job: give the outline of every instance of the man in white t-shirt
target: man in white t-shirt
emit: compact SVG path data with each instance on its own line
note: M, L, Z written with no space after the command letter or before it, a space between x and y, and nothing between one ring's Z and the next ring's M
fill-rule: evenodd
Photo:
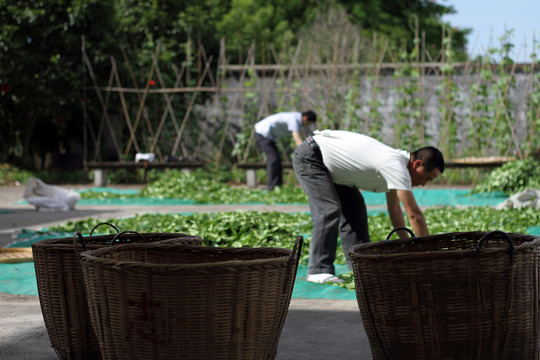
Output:
M444 159L442 153L434 147L425 147L410 153L390 147L368 136L352 132L335 130L314 131L295 151L293 157L293 167L300 184L308 197L313 227L308 265L308 281L319 283L328 282L342 282L335 275L334 264L338 233L341 237L342 247L349 267L351 266L348 250L356 244L370 241L368 227L366 205L359 189L376 192L385 192L388 211L393 228L406 226L404 216L400 203L404 208L415 235L419 236L430 235L422 212L415 200L412 190L413 186L423 186L444 172ZM398 234L403 238L408 236L408 232L400 230Z
M272 190L277 186L283 185L282 174L282 164L276 141L280 139L292 136L297 146L301 144L303 140L302 135L302 127L306 128L310 125L316 122L316 114L310 110L305 112L282 112L271 115L261 120L255 124L255 137L260 149L266 154L267 178L267 186L268 190Z

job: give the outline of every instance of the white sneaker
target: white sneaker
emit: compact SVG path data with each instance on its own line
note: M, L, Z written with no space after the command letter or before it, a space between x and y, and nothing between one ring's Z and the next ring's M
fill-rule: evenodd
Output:
M340 279L333 274L327 273L322 273L318 274L308 274L307 276L307 280L308 282L319 283L325 283L330 282L337 283L341 283L345 282L341 279Z

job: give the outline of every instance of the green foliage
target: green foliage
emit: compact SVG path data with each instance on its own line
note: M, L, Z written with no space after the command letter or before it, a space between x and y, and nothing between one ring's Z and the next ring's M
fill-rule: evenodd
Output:
M52 227L51 230L72 232L77 231L87 235L98 223L107 222L115 224L121 231L128 230L140 232L179 232L201 236L205 246L247 246L251 247L268 246L292 249L296 236L301 235L305 237L305 244L302 250L301 262L307 263L312 225L309 214L293 213L239 211L234 212L208 213L195 213L190 215L172 214L142 214L131 218L100 220L91 218L67 223ZM466 208L445 208L425 210L425 215L432 234L462 231L488 231L499 230L507 232L525 233L528 227L537 225L540 221L540 210L528 209L496 210L488 207ZM392 228L388 215L369 215L370 234L372 241L384 240ZM341 286L354 291L352 272L339 276L346 281ZM343 252L339 247L336 253L336 263L344 264ZM114 229L107 227L98 227L99 233L112 234Z
M120 0L109 1L91 0L68 0L57 2L9 0L0 0L0 117L5 125L0 135L0 160L31 166L34 154L41 156L48 153L80 151L85 136L88 143L103 135L90 126L83 129L85 114L91 126L99 122L103 115L100 100L91 89L94 74L102 87L111 76L111 59L115 59L118 71L125 83L112 85L143 88L151 80L163 87L172 87L182 65L188 65L181 86L195 86L204 60L213 58L212 67L218 62L220 39L225 39L228 63L243 63L247 50L253 41L257 44L256 59L265 64L276 62L289 63L289 50L300 41L300 33L313 25L316 15L332 6L339 6L358 27L349 38L361 32L367 39L376 33L390 40L389 48L399 48L403 41L410 52L418 42L416 29L425 31L429 51L436 55L440 46L442 15L454 12L452 8L428 0L388 1L342 1L322 2L314 0L244 0L164 1ZM355 89L347 94L345 114L337 107L339 95L329 94L334 104L329 118L337 129L344 117L351 126L358 120L360 89ZM150 96L145 103L150 123L159 120L163 101ZM375 136L380 130L379 102L374 96L370 103L370 128ZM453 29L453 50L464 53L467 30ZM294 92L283 97L280 107L291 109L306 101ZM157 48L163 79L147 78ZM81 62L82 37L93 69L92 75ZM138 111L139 100L129 96L126 107L133 119ZM196 125L187 121L184 138L198 138ZM161 133L173 138L178 132L168 120ZM177 94L174 110L183 115L185 105ZM110 105L119 102L118 94L108 93L104 101ZM160 153L170 153L171 141L161 141ZM140 143L148 146L148 135L137 134ZM131 63L130 69L122 60L124 53ZM125 130L118 138L125 140L129 133ZM199 44L204 46L205 54L198 53ZM204 95L193 101L204 103ZM293 81L287 88L301 86ZM422 105L418 103L413 113Z
M0 164L0 185L8 185L16 183L26 183L29 178L33 177L33 175L30 171L23 170L8 164Z
M251 203L266 203L270 204L283 203L307 203L307 197L301 188L290 185L276 188L272 191L257 189L249 189L242 186L232 186L225 182L224 172L206 172L202 170L198 170L191 173L185 173L179 170L169 170L155 175L155 179L146 186L136 195L115 194L89 191L81 194L82 198L88 199L95 198L119 198L144 197L164 199L188 199L198 203L224 203L228 204Z
M540 129L540 72L536 71L533 76L531 84L531 89L530 98L527 105L528 128L529 128L528 134L526 141L522 142L522 149L526 157L532 151L536 149L540 149L540 138L538 135L538 129ZM540 50L540 42L536 39L533 46L535 50L531 56L531 64L536 67L540 66L540 59L537 58L537 51Z
M301 28L311 22L319 6L317 1L311 0L298 1L282 0L232 0L220 18L215 19L216 32L213 36L227 38L227 49L232 52L232 56L237 61L243 60L239 50L248 48L253 42L275 48L278 52L297 41L296 35ZM262 56L257 53L257 59ZM271 54L266 58L272 58Z
M209 177L207 178L188 173L188 175L179 171L169 171L158 179L141 190L140 195L146 197L190 199L198 203L247 203L254 202L277 203L307 203L306 197L302 190L291 186L287 186L275 189L272 191L248 189L244 187L232 187Z
M54 153L61 144L69 150L78 140L75 135L82 134L79 121L82 117L80 104L82 79L79 66L81 62L81 36L87 33L89 43L94 43L94 38L99 38L99 49L96 55L101 51L112 54L108 47L110 39L115 37L115 29L114 12L108 2L71 0L61 2L15 1L2 0L0 6L0 82L6 90L0 93L0 115L4 125L0 137L0 161L23 159L28 165L32 151L42 156L48 152Z
M492 171L486 180L481 182L474 187L474 192L487 192L502 191L508 194L512 194L520 192L527 188L540 188L540 163L531 157L526 159L509 162L498 168Z
M415 56L415 52L409 53L402 51L400 60L404 65L397 70L392 76L396 79L397 85L396 90L398 94L396 102L396 108L397 112L395 116L394 132L395 146L401 148L411 151L423 145L423 133L424 129L422 116L425 98L419 95L422 87L420 80L420 70L411 66Z
M488 50L488 61L494 62L494 58L500 58L499 62L496 81L493 82L490 90L493 98L490 108L492 115L491 128L489 135L495 139L495 147L498 151L503 156L508 147L514 140L514 131L513 127L507 124L515 124L514 109L509 97L510 92L515 88L515 78L513 73L508 71L514 62L511 57L511 50L514 46L511 40L513 31L508 29L500 39L501 43L501 48L492 48ZM517 146L518 153L520 149L519 144L513 144Z
M461 141L457 135L458 123L458 119L456 115L456 110L462 103L459 99L459 90L457 85L453 78L454 70L452 63L455 57L450 36L446 37L443 42L445 53L445 59L450 63L442 67L443 77L438 89L440 97L440 110L442 117L442 124L440 134L441 141L440 148L447 157L456 157L457 149L457 144Z
M469 141L468 152L466 149L465 154L474 155L482 154L484 150L480 148L483 145L484 141L480 139L481 134L485 135L485 131L481 131L490 127L492 117L490 111L491 100L489 98L489 90L493 77L490 65L487 61L482 61L482 68L477 76L478 82L471 85L471 95L467 100L469 103L471 111L470 114L470 118L471 126L467 134L467 137Z
M291 214L275 212L236 211L234 212L206 213L195 213L191 215L171 214L139 214L132 218L120 219L110 219L106 221L115 225L122 231L127 230L141 232L181 232L201 236L204 240L204 246L272 246L289 247L289 244L294 244L296 235L305 235L310 232L311 222L308 214ZM92 228L103 221L91 218L90 219L75 221L54 227L54 230L71 231L78 231L84 234L89 234ZM114 234L114 229L107 227L98 227L99 232L106 234Z
M26 184L29 178L34 177L38 178L49 184L63 184L84 183L88 181L85 172L81 170L77 171L68 170L50 171L30 171L8 164L0 164L0 185Z
M339 0L353 19L361 25L367 36L378 33L387 35L396 45L405 44L409 51L415 47L415 29L418 23L419 30L424 31L428 50L432 55L439 52L443 29L441 19L443 15L455 13L454 7L427 0L412 1L392 0L375 0L367 1L355 0L351 1ZM472 29L451 29L455 49L458 53L458 58L461 60L465 58L466 37Z
M430 230L433 234L454 232L459 231L488 231L499 230L507 232L522 233L526 233L528 227L539 225L540 221L540 210L536 210L532 208L505 210L498 210L488 207L479 207L457 208L443 207L445 208L429 209L424 212Z

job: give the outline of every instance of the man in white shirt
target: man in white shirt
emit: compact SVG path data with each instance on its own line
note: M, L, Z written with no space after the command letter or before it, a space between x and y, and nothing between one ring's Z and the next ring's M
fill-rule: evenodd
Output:
M444 172L444 159L442 153L434 147L425 147L410 153L402 150L394 149L368 136L352 132L335 130L314 131L295 151L293 157L293 167L300 184L308 197L313 226L308 265L308 281L319 283L330 281L341 282L335 275L334 262L339 232L348 267L350 267L349 249L356 244L370 241L368 227L366 205L359 189L376 192L385 192L388 211L393 228L405 226L405 220L400 203L404 208L415 235L420 236L429 235L428 228L423 214L415 200L412 190L413 186L423 186ZM407 231L398 231L399 236L403 238L409 237Z
M301 144L303 140L301 132L303 127L306 128L310 125L316 122L316 114L310 110L305 112L282 112L271 115L261 120L255 124L255 137L260 149L266 154L267 178L267 186L268 190L272 190L277 186L283 185L282 174L282 164L276 141L280 139L292 136L297 146Z

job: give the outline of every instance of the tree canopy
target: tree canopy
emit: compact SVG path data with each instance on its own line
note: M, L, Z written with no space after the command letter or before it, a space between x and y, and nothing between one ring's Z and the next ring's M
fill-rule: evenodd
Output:
M61 0L53 2L38 0L0 0L0 116L3 126L0 136L0 162L12 162L30 164L32 153L59 152L61 148L69 150L81 143L82 110L84 81L81 59L81 40L83 36L88 54L98 66L94 69L98 74L108 67L110 55L120 56L122 48L140 65L147 64L157 44L164 48L160 56L182 61L192 61L187 50L193 40L202 43L209 55L218 56L220 40L225 39L230 62L241 61L243 51L253 42L280 50L297 42L301 33L313 26L318 14L327 11L329 3L316 0L204 0L197 1L148 0ZM440 49L441 35L443 30L442 15L455 10L429 0L336 0L332 5L344 9L350 22L357 25L367 39L375 33L385 36L398 46L414 49L416 27L425 33L426 43L433 49ZM467 29L452 29L454 51L463 56L466 43Z

